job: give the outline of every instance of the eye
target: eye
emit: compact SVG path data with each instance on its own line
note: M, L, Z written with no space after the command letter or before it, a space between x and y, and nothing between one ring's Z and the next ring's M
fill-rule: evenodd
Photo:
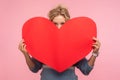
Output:
M53 23L56 25L57 25L57 23Z
M60 24L63 25L65 23L63 22Z

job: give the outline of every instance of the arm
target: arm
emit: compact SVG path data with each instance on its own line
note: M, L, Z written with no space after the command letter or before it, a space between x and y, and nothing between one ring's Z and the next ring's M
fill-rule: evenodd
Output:
M26 44L25 46L23 39L19 44L19 48L18 46L19 49L23 54L25 58L27 64L29 68L32 72L37 72L40 68L41 70L42 65L43 64L39 62L33 58L30 57L26 49Z
M98 39L94 37L93 36L93 41L94 39L95 43L93 43L93 52L91 52L95 55L92 55L88 61L89 66L94 66L95 61L97 56L98 56L99 52L100 45L101 45Z
M93 67L88 65L88 60L85 58L83 58L83 59L77 62L74 66L76 66L84 75L88 75L91 71L93 68Z
M97 56L94 56L97 55L98 55L99 50L100 46L100 43L97 38L94 37L93 40L96 42L94 43L93 44L93 52L95 55L92 55L88 61L86 58L83 59L78 62L76 62L78 63L74 65L77 67L80 71L81 69L81 71L84 75L88 75L91 71L92 70Z

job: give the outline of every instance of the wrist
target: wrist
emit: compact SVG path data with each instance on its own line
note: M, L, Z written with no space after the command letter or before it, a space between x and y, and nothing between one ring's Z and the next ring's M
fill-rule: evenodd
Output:
M23 53L25 56L29 54L27 52L23 52Z
M92 54L94 57L98 57L99 53L100 52L95 53L97 52L92 52Z

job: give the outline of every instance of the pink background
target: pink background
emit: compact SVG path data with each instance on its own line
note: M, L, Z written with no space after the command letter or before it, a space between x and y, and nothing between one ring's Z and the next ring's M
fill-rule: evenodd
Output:
M96 61L93 71L91 72L89 76L84 76L77 68L76 70L76 74L79 75L79 80L120 80L120 54L120 49L119 47L120 43L120 39L119 35L120 31L120 0L65 0L38 0L0 0L0 49L0 80L39 80L39 76L40 72L36 73L36 74L29 71L29 70L26 64L23 54L18 50L18 46L19 42L21 39L21 30L23 23L31 17L40 16L48 17L46 16L49 10L55 7L59 4L62 4L66 6L69 10L72 18L75 17L82 16L86 16L91 18L96 22L98 30L98 38L101 42L100 54ZM89 54L87 57L89 58Z

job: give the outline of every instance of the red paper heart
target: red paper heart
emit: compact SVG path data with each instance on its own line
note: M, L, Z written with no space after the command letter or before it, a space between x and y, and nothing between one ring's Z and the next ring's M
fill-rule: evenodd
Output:
M25 43L27 46L26 48L31 55L38 60L43 63L58 71L59 72L61 72L65 70L83 58L92 50L92 45L93 41L92 38L95 37L96 37L96 25L94 21L89 18L85 17L80 17L72 19L68 21L59 29L50 21L48 19L41 17L36 17L29 20L23 25L22 34L24 41L25 39Z

